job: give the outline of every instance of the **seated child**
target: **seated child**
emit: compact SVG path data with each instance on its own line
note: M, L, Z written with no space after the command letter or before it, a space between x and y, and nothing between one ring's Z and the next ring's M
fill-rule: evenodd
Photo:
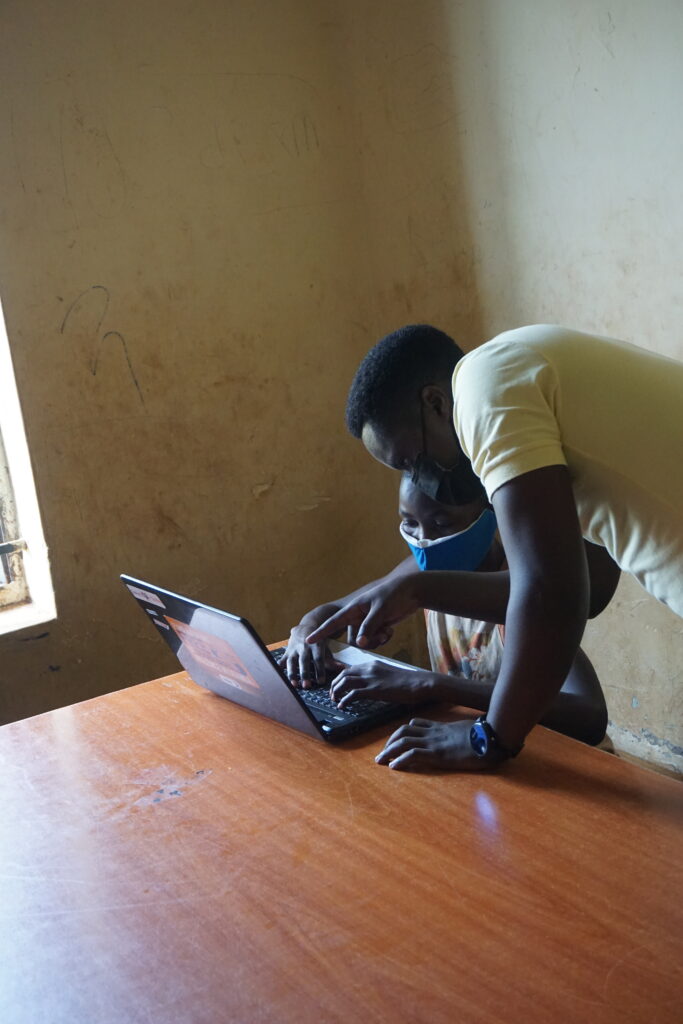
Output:
M284 662L289 678L296 685L308 687L335 674L329 691L340 707L361 696L413 704L437 699L486 712L502 659L504 629L502 625L426 610L427 641L432 672L405 670L375 660L351 667L336 666L326 645L308 646L304 637L377 580L349 595L311 610L291 632ZM497 536L495 516L484 496L466 505L447 505L430 498L412 484L409 476L403 476L400 489L400 532L413 553L383 579L415 571L415 561L421 570L448 570L464 572L496 572L506 569L503 548ZM566 681L541 720L543 725L595 746L603 740L607 722L607 712L603 693L591 662L580 649ZM387 642L389 630L381 640Z

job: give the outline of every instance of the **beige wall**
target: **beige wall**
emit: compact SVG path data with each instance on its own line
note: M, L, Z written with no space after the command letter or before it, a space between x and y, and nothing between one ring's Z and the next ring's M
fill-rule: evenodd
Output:
M480 0L455 7L447 45L453 61L455 91L459 99L460 154L463 165L484 337L523 323L552 322L615 336L683 360L683 205L681 201L683 61L683 7L678 0L624 0L608 5L586 0L526 0L519 2ZM606 691L616 746L683 770L683 623L629 579L623 581L610 608L588 627L584 645L594 661Z
M96 5L80 0L48 5L25 0L3 4L0 176L0 285L51 557L58 608L56 623L0 640L0 721L26 715L173 670L174 663L116 579L122 569L247 615L267 637L280 638L304 610L390 568L403 554L396 530L396 478L370 460L342 426L346 390L358 361L376 337L410 318L432 319L460 332L477 327L450 117L453 107L447 60L442 56L435 84L430 58L443 31L438 4L396 4L391 19L345 3L120 1ZM397 645L416 655L420 623L404 631Z
M546 320L611 333L683 359L681 320L681 6L676 3L475 0L460 3L252 2L41 3L28 0L3 5L0 177L0 282L54 571L59 619L44 630L0 640L0 715L7 720L169 671L174 666L115 579L125 569L246 614L270 637L282 636L301 610L389 567L402 552L395 533L395 478L370 460L342 429L344 397L356 363L376 337L405 321L432 320L470 347L506 327ZM589 628L586 643L605 683L617 742L671 763L680 763L682 624L627 582L609 611ZM405 629L398 643L416 656L420 626Z

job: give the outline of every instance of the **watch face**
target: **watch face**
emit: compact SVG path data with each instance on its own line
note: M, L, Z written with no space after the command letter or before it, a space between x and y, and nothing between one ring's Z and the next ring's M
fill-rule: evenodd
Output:
M482 757L486 756L488 749L488 737L486 731L480 722L475 722L472 726L470 732L470 741L473 751L477 756Z

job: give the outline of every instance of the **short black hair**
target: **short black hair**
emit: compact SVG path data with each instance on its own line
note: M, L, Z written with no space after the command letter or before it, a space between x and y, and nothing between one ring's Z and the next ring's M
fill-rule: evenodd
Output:
M465 354L446 333L430 325L419 324L404 326L386 336L374 345L358 367L348 394L345 417L348 430L355 437L360 439L364 426L369 422L382 427L389 423L398 411L405 415L407 409L415 405L424 386L441 382L450 377L457 362Z

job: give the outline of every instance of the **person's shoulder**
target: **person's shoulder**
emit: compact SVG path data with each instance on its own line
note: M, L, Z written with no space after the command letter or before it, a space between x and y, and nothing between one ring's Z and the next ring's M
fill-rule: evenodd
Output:
M499 334L466 354L456 365L453 377L453 389L467 387L485 388L487 383L501 375L509 379L511 374L523 371L533 365L545 362L545 351L551 346L560 342L568 333L565 329L554 325L537 324L513 329Z
M474 357L478 360L499 358L507 354L541 350L546 346L560 344L569 342L576 332L562 326L550 324L533 324L507 330L496 335L473 350L459 362L464 363L466 359Z

